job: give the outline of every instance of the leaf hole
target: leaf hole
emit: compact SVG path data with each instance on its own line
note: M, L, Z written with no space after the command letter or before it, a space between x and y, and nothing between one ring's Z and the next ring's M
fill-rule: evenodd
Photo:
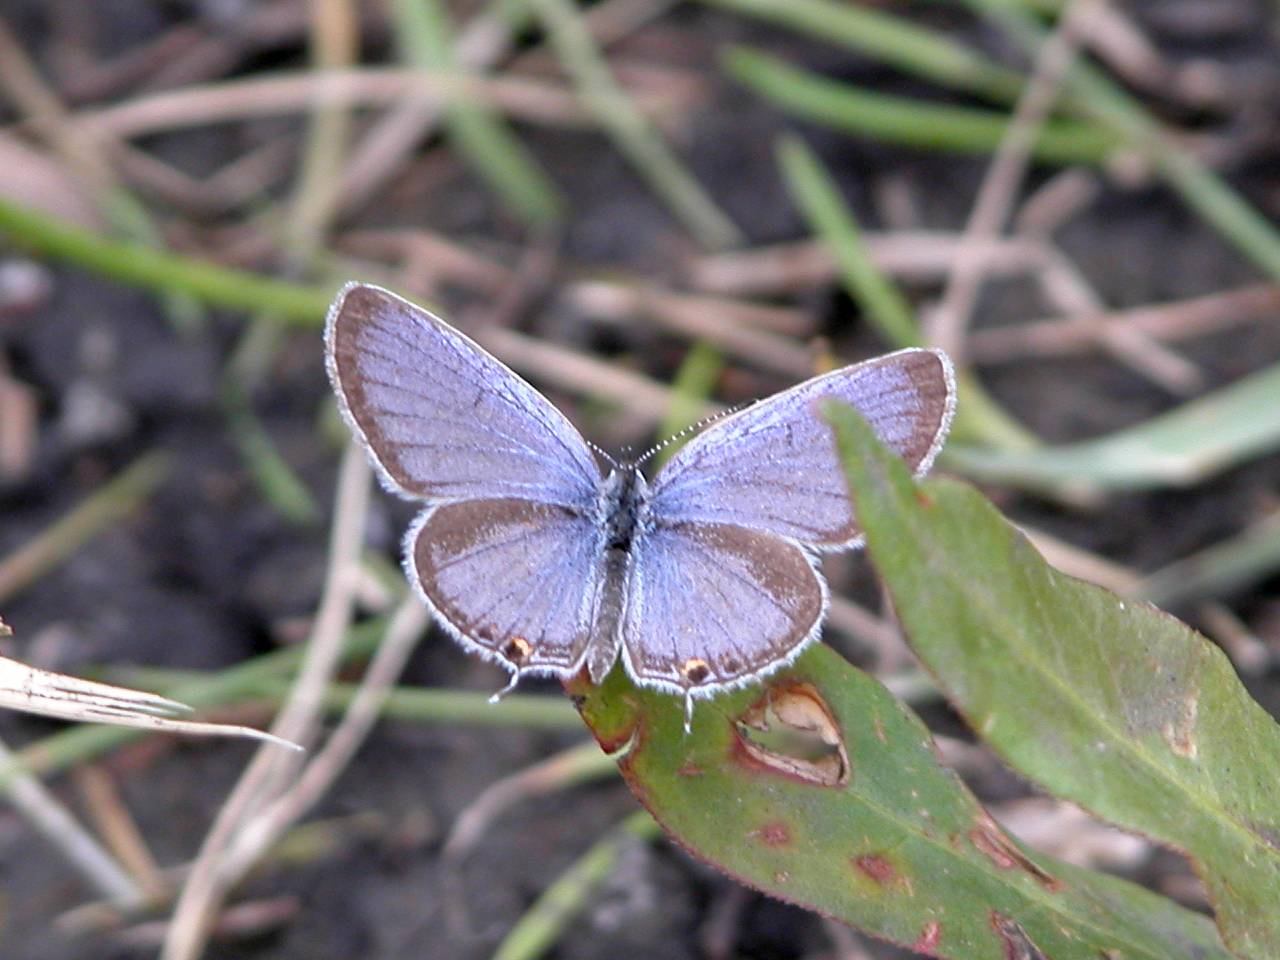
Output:
M823 786L842 786L848 783L851 769L840 728L817 689L809 683L777 684L735 721L739 757L751 765L812 784Z

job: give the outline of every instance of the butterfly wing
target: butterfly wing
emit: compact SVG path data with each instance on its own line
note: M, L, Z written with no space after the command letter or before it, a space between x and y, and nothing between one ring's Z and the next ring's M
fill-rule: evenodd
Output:
M769 666L782 663L816 635L828 602L824 583L814 569L809 555L793 542L739 526L701 523L657 526L633 542L623 629L623 653L629 674L642 684L685 692L720 688L750 679Z
M406 497L429 500L517 497L539 502L585 506L594 501L601 473L585 441L568 420L531 386L461 333L421 308L379 287L356 283L343 288L330 311L326 325L327 366L348 423L366 445L386 486Z
M405 553L410 582L462 646L503 662L510 670L566 676L577 672L586 654L598 616L604 583L604 531L589 516L555 505L519 499L478 499L442 504L424 513L407 535Z
M819 376L723 419L688 444L668 462L651 486L651 514L655 523L666 525L693 523L732 524L788 538L816 549L837 549L855 545L860 537L830 428L814 408L824 397L844 401L858 410L882 440L920 474L928 469L942 444L954 409L954 376L950 362L940 350L908 349Z
M566 675L576 672L588 648L604 581L603 533L594 512L601 473L585 441L567 419L533 388L472 341L426 311L378 287L353 283L342 290L329 314L326 331L328 369L349 424L365 444L386 486L404 496L428 501L429 507L408 531L403 561L410 581L447 630L466 648L517 671Z
M811 551L854 546L860 539L831 431L814 406L828 396L851 404L867 419L878 435L920 474L930 466L945 436L954 406L954 382L950 363L940 351L908 350L822 375L718 422L673 457L651 486L647 524L632 546L623 629L623 652L628 670L638 682L691 695L707 694L754 678L789 661L818 633L827 605L826 585L814 567Z

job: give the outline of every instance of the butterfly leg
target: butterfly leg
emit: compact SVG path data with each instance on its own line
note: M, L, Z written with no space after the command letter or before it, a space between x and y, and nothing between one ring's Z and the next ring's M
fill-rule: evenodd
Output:
M501 689L492 694L488 699L489 703L494 704L498 703L508 695L515 690L521 678L521 673L518 669L512 672L511 680Z

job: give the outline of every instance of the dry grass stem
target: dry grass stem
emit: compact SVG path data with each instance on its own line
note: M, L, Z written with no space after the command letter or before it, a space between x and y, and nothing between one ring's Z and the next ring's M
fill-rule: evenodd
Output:
M1099 345L1114 358L1172 393L1186 395L1201 389L1204 384L1203 374L1194 364L1162 346L1139 330L1123 326L1107 326L1101 331L1098 340ZM1048 300L1068 315L1095 315L1106 311L1101 298L1080 272L1063 256L1054 251L1051 256L1052 266L1040 274L1041 289Z
M756 367L804 380L815 372L814 354L808 347L765 330L753 329L742 322L749 310L737 309L733 302L714 298L682 296L650 288L603 282L586 282L569 287L568 298L582 311L597 317L626 322L639 315L666 329L689 339L707 341L729 355L745 361Z
M13 775L5 794L16 811L38 833L57 849L97 893L118 907L129 908L145 902L146 894L120 865L37 778L29 774L20 772ZM16 765L17 759L4 743L0 741L0 763L9 769Z
M1189 299L1116 311L1102 311L1061 318L1041 319L1019 324L978 331L971 335L969 346L974 360L987 363L1013 362L1029 358L1085 354L1097 349L1108 328L1132 328L1155 340L1178 341L1217 333L1242 324L1280 317L1280 285L1258 284Z
M349 764L375 724L388 694L401 674L409 656L429 623L429 615L415 594L407 596L395 613L351 703L338 726L303 770L292 785L259 814L245 823L226 859L223 870L226 876L244 876L289 827L306 814L325 794Z
M502 328L490 326L470 332L479 343L518 372L537 381L578 394L614 402L651 423L658 423L668 412L674 396L669 388L647 376L620 368L616 365L556 344ZM706 403L698 413L699 417L710 415L723 408Z
M688 263L685 279L697 291L731 297L780 297L807 293L831 283L838 276L835 261L826 247L819 241L803 241L698 257ZM870 257L881 270L905 282L930 282L945 277L953 267L963 240L959 234L939 231L903 231L880 233L868 231L864 237ZM1045 245L1032 238L996 239L970 251L976 257L980 251L988 276L1022 276L1042 269L1047 259Z
M351 619L355 593L360 577L360 560L371 478L364 452L353 443L347 447L340 468L325 585L303 662L288 699L272 727L275 735L306 745L313 741L322 718L324 693L339 662L343 639ZM240 874L227 871L224 859L237 843L241 832L265 806L278 798L298 773L300 758L277 750L259 750L219 813L182 889L161 954L161 960L194 960L200 953L231 886L240 879Z
M612 777L615 768L612 760L603 754L594 739L564 750L493 783L472 800L457 818L442 848L442 856L455 861L464 856L482 837L490 824L497 820L501 814L528 800L562 790L580 783L593 773L604 771Z
M408 268L418 280L410 289L422 293L450 284L488 296L496 296L513 279L512 269L497 260L487 257L441 234L422 229L406 229L353 231L342 234L337 241L339 249L362 257L394 262Z
M966 331L984 279L980 251L983 243L1001 235L1027 170L1036 136L1056 101L1062 81L1078 53L1078 38L1074 28L1080 17L1099 0L1070 0L1058 23L1058 27L1038 55L1031 76L1017 104L1006 131L984 177L964 231L961 247L941 300L926 326L929 340L949 353L963 366Z
M1116 563L1085 549L1063 541L1041 530L1023 525L1019 527L1049 564L1062 572L1074 577L1096 584L1121 595L1131 594L1141 581L1140 575L1126 566Z
M523 78L483 78L394 68L382 69L365 68L339 71L318 71L251 80L241 80L146 95L116 106L75 112L70 119L73 128L125 139L225 123L305 113L322 97L324 105L335 108L386 107L412 94L432 97L439 105L460 94L525 121L556 126L591 127L595 123L572 91L562 84ZM640 94L636 101L649 113L660 113L666 103Z
M129 872L149 899L158 900L168 888L163 872L155 860L137 823L125 805L113 778L99 766L89 764L74 768L73 777L84 799L85 806L99 834L117 859Z

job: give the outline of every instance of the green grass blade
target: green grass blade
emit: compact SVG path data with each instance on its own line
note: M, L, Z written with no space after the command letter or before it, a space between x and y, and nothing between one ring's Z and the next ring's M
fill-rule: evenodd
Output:
M910 74L928 79L947 87L972 93L1002 104L1014 104L1026 80L1021 74L936 32L919 26L902 17L868 6L824 0L787 0L786 4L771 0L700 0L706 5L757 18L829 42L840 44Z
M794 116L838 130L904 146L964 153L989 154L998 147L1009 123L1009 115L997 111L927 103L918 99L877 93L815 74L754 50L734 46L723 53L723 67L736 80ZM1034 157L1043 162L1064 165L1083 164L1096 165L1105 161L1123 143L1116 135L1090 124L1072 120L1052 120L1043 125L1031 151Z
M570 0L523 0L537 15L566 71L571 75L583 100L612 137L617 146L673 214L708 249L717 249L738 244L742 238L736 226L701 187L614 79L582 20L579 12Z
M787 138L779 143L778 156L785 184L815 235L830 249L838 265L844 286L868 319L891 345L900 347L924 345L912 308L904 295L876 265L867 250L860 229L830 175L810 149L799 139ZM971 375L962 371L959 376L960 399L954 431L956 439L990 444L1002 449L1019 450L1035 447L1037 441L998 407Z
M916 485L904 464L885 450L854 410L832 406L831 415L870 554L917 655L973 728L1017 770L1048 790L1122 827L1189 854L1205 882L1226 942L1242 957L1280 957L1280 824L1280 725L1249 697L1222 651L1176 619L1144 603L1123 601L1111 592L1054 571L981 494L963 483L939 478Z
M451 99L445 116L448 134L478 173L492 188L506 206L533 227L546 227L560 217L561 205L556 189L521 141L514 136L495 112L462 96ZM446 12L438 0L395 0L391 7L403 58L412 66L426 70L456 71L460 68L452 52L453 32Z
M684 733L682 702L669 694L634 687L618 667L599 688L579 679L567 685L589 727L606 750L619 753L619 766L632 791L680 846L751 886L931 956L963 959L1045 955L1057 960L1094 960L1107 956L1138 960L1226 956L1208 920L1132 884L1059 863L1026 850L992 821L957 777L940 764L925 726L873 678L851 666L828 647L817 645L767 682L768 696L818 705L848 756L848 778L808 776L804 761L791 770L764 762L740 721L767 695L758 684L697 703L690 734ZM1043 953L1012 952L1024 940Z
M977 479L1055 493L1065 489L1134 490L1173 486L1191 486L1219 472L1280 447L1280 365L1275 365L1135 426L1095 440L1028 451L998 451L956 447L946 451L946 465Z
M15 244L35 254L70 263L108 278L158 292L181 292L213 305L247 312L270 311L297 325L321 326L337 285L304 286L212 264L200 259L172 254L135 242L114 240L38 211L0 198L0 233L9 236Z
M1280 279L1280 232L1209 167L1169 136L1168 131L1136 100L1101 70L1086 62L1078 62L1066 77L1064 93L1073 105L1091 115L1134 148L1140 151L1169 184L1180 192L1186 203L1271 277ZM965 5L996 23L1023 46L1034 57L1047 37L1047 32L1023 0L963 0Z

